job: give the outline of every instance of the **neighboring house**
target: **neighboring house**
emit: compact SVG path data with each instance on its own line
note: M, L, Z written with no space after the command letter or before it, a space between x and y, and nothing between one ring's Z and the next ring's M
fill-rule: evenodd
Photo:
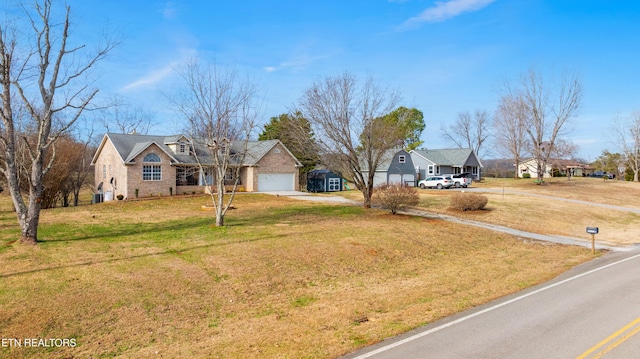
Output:
M213 172L210 167L211 162L207 163L209 149L202 145L195 145L184 135L163 136L106 133L103 138L91 162L95 167L95 184L99 191L103 191L107 200L114 199L119 195L128 198L190 193L202 193L207 191L207 185L213 184ZM232 164L241 168L240 173L239 188L247 192L287 190L299 190L298 177L298 170L301 164L279 140L267 141L250 141L244 162ZM194 153L197 153L203 163L204 171L200 170ZM235 180L230 172L227 183L232 184Z
M435 149L431 150L423 149L410 151L411 156L420 180L434 175L447 174L457 174L467 172L473 174L473 179L479 181L481 178L481 172L482 166L481 162L474 151L468 148L459 148L455 149Z
M382 157L378 166L374 174L373 185L377 186L384 183L392 184L399 183L405 184L411 186L416 186L416 171L410 154L404 150L396 150L388 150ZM368 170L364 170L363 174L366 180L368 174Z
M339 175L329 170L324 169L322 170L314 170L309 172L307 176L307 192L326 192L343 191L343 178Z
M556 176L574 176L579 177L586 176L594 172L594 168L590 166L574 160L556 159L549 159L544 170L543 178L550 178ZM533 158L522 162L518 167L518 175L521 179L525 173L529 173L531 178L537 178L538 174L537 167L537 161Z

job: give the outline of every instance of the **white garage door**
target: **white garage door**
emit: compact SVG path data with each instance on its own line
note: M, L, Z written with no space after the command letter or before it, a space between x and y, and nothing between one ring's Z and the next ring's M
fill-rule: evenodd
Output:
M261 192L284 191L293 191L295 188L295 173L287 173L285 174L258 174L258 191Z
M389 177L389 184L401 184L402 182L402 175L398 174L390 174Z

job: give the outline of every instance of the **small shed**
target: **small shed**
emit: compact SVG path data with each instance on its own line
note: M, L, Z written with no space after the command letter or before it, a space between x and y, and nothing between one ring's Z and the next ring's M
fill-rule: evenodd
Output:
M343 180L341 176L329 170L314 170L309 172L307 178L307 192L326 192L343 191Z

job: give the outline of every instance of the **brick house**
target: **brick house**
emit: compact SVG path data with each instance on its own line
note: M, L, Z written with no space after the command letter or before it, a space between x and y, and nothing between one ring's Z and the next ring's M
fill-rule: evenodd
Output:
M107 201L121 195L125 198L156 196L167 196L171 194L200 193L206 192L213 181L213 171L207 170L206 155L208 149L201 145L195 145L184 135L162 136L106 133L103 138L92 160L95 170L95 185L99 192L103 192ZM279 140L249 141L244 163L233 164L240 167L239 189L249 192L263 192L283 190L299 190L298 173L301 164ZM204 169L199 168L194 152L198 153ZM226 180L230 183L235 181L231 174Z

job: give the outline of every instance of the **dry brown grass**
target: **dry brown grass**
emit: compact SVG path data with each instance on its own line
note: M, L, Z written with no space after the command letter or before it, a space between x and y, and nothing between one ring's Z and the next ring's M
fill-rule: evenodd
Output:
M628 245L640 242L640 214L616 210L586 204L566 202L560 199L569 199L636 209L640 209L640 183L597 179L593 178L558 178L548 179L544 185L535 185L533 180L493 179L489 178L481 183L474 182L473 188L488 191L482 194L490 199L484 211L462 212L450 209L450 198L457 191L441 190L420 190L421 200L420 207L430 212L446 214L468 219L505 226L534 233L569 236L590 242L591 238L586 232L586 226L597 226L601 230L595 241L620 245ZM355 200L359 200L363 197L356 190L341 194ZM540 197L534 195L550 196L557 198Z
M41 232L42 243L34 248L10 243L17 233L6 197L0 197L0 338L77 338L77 348L2 348L0 354L18 358L37 357L166 357L271 358L331 358L551 278L577 264L592 258L588 249L523 241L502 234L440 221L386 214L382 211L315 203L261 195L238 195L237 209L229 213L226 228L212 228L212 213L200 209L206 198L121 202L43 212Z

